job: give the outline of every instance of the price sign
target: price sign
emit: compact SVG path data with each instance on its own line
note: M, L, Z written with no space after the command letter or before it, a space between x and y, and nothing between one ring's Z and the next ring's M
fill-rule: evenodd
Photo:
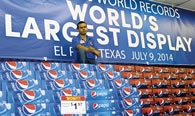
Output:
M85 97L83 96L61 96L61 114L86 114L86 108Z

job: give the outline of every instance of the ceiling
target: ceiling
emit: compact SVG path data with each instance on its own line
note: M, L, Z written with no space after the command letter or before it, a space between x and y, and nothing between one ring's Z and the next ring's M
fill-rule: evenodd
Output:
M157 2L165 4L173 5L172 6L181 8L193 11L195 11L195 0L151 0L149 1Z

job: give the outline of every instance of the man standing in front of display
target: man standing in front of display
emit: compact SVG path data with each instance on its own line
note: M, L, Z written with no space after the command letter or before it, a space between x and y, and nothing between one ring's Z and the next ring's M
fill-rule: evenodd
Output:
M79 33L79 35L74 38L73 39L72 44L73 42L74 55L76 63L85 63L94 64L98 64L98 62L96 62L95 57L95 56L100 57L100 53L97 49L96 44L97 43L93 40L94 39L86 35L88 30L87 25L84 21L80 21L77 25L77 29Z

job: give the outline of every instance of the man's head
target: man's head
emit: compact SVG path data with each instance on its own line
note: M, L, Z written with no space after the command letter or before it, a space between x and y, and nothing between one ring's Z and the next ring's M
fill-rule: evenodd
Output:
M88 30L87 25L84 21L80 21L77 25L77 27L79 34L83 35L87 35L86 34Z

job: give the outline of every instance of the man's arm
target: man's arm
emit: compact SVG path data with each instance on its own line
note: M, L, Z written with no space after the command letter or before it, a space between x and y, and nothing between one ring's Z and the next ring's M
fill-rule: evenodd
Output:
M96 49L92 47L89 47L89 52L93 53L98 57L100 57L100 52Z
M82 49L86 52L89 52L89 48L81 45L80 44L76 46L76 49L80 50L78 49Z

